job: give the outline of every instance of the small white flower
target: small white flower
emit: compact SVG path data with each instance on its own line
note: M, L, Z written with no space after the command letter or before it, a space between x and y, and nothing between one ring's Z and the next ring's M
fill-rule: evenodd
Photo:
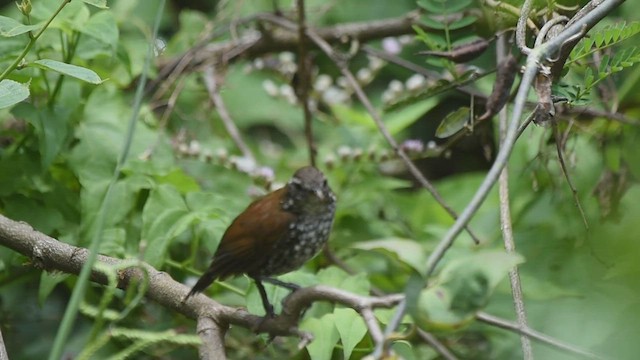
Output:
M284 63L294 63L295 56L294 55L292 52L285 52L287 51L279 53L279 57L280 61Z
M377 57L373 56L368 56L368 60L369 62L368 67L374 72L379 70L387 63L381 59Z
M414 41L414 36L410 35L402 35L398 37L398 40L401 45L407 45Z
M257 58L253 61L253 65L255 69L259 70L263 69L265 64L263 59L261 58Z
M396 37L387 37L382 40L382 47L385 52L395 55L400 53L402 50L402 46Z
M349 97L346 92L334 86L330 86L322 95L322 99L325 103L330 104L336 104L343 103L347 101Z
M332 84L333 80L329 75L325 74L319 74L315 80L314 87L315 91L322 92L328 89Z
M404 91L404 86L402 82L394 79L389 84L388 89L393 93L399 93L403 91Z
M370 69L366 68L360 68L356 74L356 77L360 83L365 84L367 84L372 81L373 77L373 75Z
M278 95L279 94L279 90L277 85L271 80L267 79L263 81L262 86L266 93L270 96L274 97Z
M419 74L414 74L406 80L406 88L410 91L414 91L419 89L425 86L426 82L426 80L424 76Z

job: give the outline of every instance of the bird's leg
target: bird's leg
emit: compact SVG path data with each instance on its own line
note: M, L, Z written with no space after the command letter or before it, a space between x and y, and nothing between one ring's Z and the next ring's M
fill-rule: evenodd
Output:
M254 280L260 294L264 309L265 309L266 314L265 319L267 318L271 318L275 317L274 309L272 305L269 301L267 296L266 291L261 281L261 279L255 278Z
M277 286L283 287L292 291L296 291L296 290L300 289L300 286L296 284L285 282L282 281L274 278L268 277L261 277L260 280Z

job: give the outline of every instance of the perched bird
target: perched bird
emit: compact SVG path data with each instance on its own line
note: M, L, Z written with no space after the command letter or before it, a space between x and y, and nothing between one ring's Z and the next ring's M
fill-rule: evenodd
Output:
M293 290L298 289L297 285L280 281L271 277L296 270L318 253L328 239L335 213L336 199L323 174L314 167L308 166L297 170L286 186L257 199L235 218L224 234L210 266L187 295L184 300L205 289L215 280L245 274L254 280L260 293L267 316L274 316L273 307L269 302L262 281L285 287Z

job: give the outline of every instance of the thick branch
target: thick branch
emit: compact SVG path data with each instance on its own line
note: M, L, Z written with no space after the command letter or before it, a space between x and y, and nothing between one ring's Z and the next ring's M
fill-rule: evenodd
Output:
M350 307L362 314L374 308L391 308L403 299L403 295L399 294L376 297L361 296L342 290L320 285L301 289L294 292L283 301L283 314L271 319L266 319L249 313L245 310L222 305L202 294L195 296L183 303L183 300L190 289L184 285L173 280L169 274L162 272L143 262L138 262L135 267L121 271L118 275L119 280L118 287L124 289L133 281L147 278L149 283L146 297L172 310L199 321L198 332L203 337L216 340L219 344L208 344L209 349L222 349L221 340L228 323L278 336L309 336L297 330L297 324L305 309L314 301L328 301ZM0 215L0 245L10 248L30 258L33 265L38 268L49 271L60 271L73 274L79 273L88 256L88 250L64 243L36 231L28 224L14 221ZM98 262L109 265L119 265L126 261L106 256L98 255ZM107 285L107 279L103 273L94 270L90 277L92 281ZM211 322L202 318L211 318Z

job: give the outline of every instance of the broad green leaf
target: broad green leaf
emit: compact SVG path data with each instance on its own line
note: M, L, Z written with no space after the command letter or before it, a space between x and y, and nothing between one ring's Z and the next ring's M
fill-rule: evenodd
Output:
M117 46L119 33L116 21L111 11L100 11L90 17L88 21L84 24L80 30L82 33L92 37L104 43L110 45L114 50Z
M333 313L334 315L335 325L339 333L343 348L344 359L350 359L351 354L356 345L359 343L367 332L367 328L359 314L354 310L350 308L336 308Z
M103 9L108 9L107 2L107 0L81 0L85 3Z
M38 292L38 301L41 307L44 304L48 297L58 284L62 282L67 279L71 275L66 273L58 272L54 272L42 271L41 273Z
M333 350L340 337L335 324L335 315L331 313L325 315L321 318L308 318L301 323L300 328L302 330L311 332L315 339L306 347L311 360L330 360L333 352Z
M0 82L0 109L12 106L28 98L30 94L29 88L29 84L23 84L9 79L5 79Z
M414 123L419 119L427 112L437 105L437 98L431 98L403 107L399 110L393 111L385 114L383 120L387 128L392 135L396 135ZM373 120L370 120L373 124Z
M438 127L435 134L439 138L445 138L450 136L456 133L462 129L469 120L470 114L470 108L466 107L462 107L457 110L448 114L442 121Z
M347 106L342 104L331 104L331 110L334 116L342 122L348 125L357 125L364 126L371 129L375 128L373 121L369 115L364 111L351 106Z
M82 67L61 62L49 59L41 59L29 64L28 66L33 66L48 70L54 71L92 84L101 84L103 81L95 72L89 69Z
M3 16L0 16L0 36L7 37L11 37L26 33L33 30L38 29L42 26L40 24L32 25L25 25L11 18Z
M371 250L380 251L391 255L412 268L419 273L424 274L426 270L425 266L427 258L425 251L419 243L413 240L397 238L387 238L385 239L375 240L360 242L354 245L354 248L365 250Z
M487 250L467 255L462 255L445 264L438 278L431 286L422 290L418 296L416 305L409 306L419 327L428 330L436 330L449 331L459 329L466 326L473 321L476 313L487 305L490 297L498 283L507 275L509 270L522 261L522 257L516 254L508 254L503 251L491 250Z
M159 183L168 184L172 185L179 191L183 193L187 193L201 190L199 185L194 178L188 175L181 169L175 168L167 174L163 176L159 176L156 178Z
M146 242L146 248L143 259L155 267L159 267L163 263L166 252L172 240L186 230L197 218L197 214L188 211L183 199L174 187L167 185L160 185L152 191L145 205L142 215L143 224L142 233L142 240Z
M57 107L57 108L44 107L40 109L28 103L23 103L11 110L15 115L27 120L35 129L38 137L38 141L43 169L48 168L62 149L67 137L69 131L67 122L70 114L69 109Z

